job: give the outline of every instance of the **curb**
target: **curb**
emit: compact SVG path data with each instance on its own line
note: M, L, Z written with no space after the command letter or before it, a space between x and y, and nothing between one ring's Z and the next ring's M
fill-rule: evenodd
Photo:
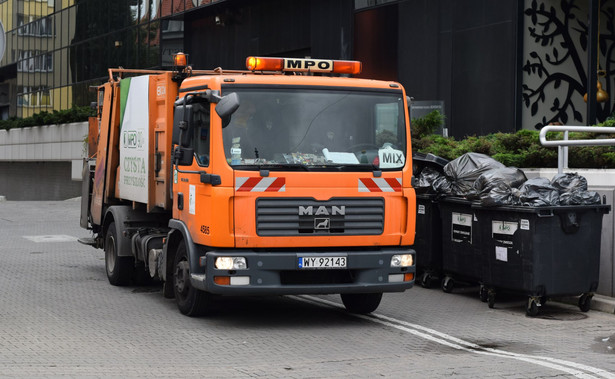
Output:
M613 314L615 314L615 298L601 295L594 295L591 305L591 309Z
M591 310L599 311L612 314L615 314L615 298L602 295L595 294L592 299L590 307ZM572 305L577 305L579 297L578 296L574 297L566 297L553 300Z

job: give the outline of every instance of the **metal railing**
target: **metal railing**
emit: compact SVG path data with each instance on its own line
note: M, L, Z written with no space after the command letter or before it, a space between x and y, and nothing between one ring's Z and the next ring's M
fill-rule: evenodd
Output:
M607 134L611 133L615 135L615 127L585 126L559 126L549 125L542 128L539 135L540 143L544 146L558 146L558 174L563 173L563 169L568 167L568 146L594 146L615 145L615 138L607 139L592 139L568 140L569 132L583 132ZM546 136L548 132L563 132L565 137L561 140L547 140Z

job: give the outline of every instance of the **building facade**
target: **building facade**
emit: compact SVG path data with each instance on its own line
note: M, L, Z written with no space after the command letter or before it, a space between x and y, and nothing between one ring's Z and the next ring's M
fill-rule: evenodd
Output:
M439 104L446 116L448 134L456 137L539 128L549 123L578 124L592 123L583 96L594 71L607 94L614 89L615 0L305 0L0 0L0 18L6 32L5 54L0 62L0 118L28 116L38 112L65 109L95 101L95 93L90 89L108 79L108 67L145 68L166 68L171 66L173 52L185 51L195 69L244 69L247 55L259 55L361 60L364 64L363 77L400 81L417 103L425 102ZM595 104L598 122L612 114L614 103L612 97L608 101ZM592 50L596 52L597 70L589 70ZM593 34L589 26L600 25ZM591 16L594 7L598 7L597 16Z

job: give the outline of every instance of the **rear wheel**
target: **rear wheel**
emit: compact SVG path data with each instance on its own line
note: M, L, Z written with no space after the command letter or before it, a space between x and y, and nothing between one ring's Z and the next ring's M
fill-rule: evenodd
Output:
M110 284L118 286L123 286L129 284L132 276L133 271L134 259L131 257L126 257L118 256L118 236L116 230L115 223L111 222L107 229L104 246L106 271Z
M371 313L377 309L381 301L382 293L367 293L363 294L340 294L341 298L346 310L352 313L363 314Z
M192 317L200 316L205 313L209 301L208 294L193 287L190 282L190 267L187 252L184 241L181 241L177 249L174 261L173 282L173 289L178 308L182 314Z

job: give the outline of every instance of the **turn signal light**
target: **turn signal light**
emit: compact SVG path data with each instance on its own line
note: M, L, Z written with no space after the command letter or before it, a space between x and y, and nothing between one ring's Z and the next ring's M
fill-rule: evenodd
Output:
M230 277L228 276L215 276L214 279L214 283L215 283L219 285L230 285Z

